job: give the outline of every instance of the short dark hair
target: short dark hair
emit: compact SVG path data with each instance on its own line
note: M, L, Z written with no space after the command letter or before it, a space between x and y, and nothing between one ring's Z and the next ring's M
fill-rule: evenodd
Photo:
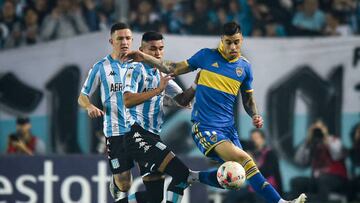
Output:
M142 36L142 41L149 42L149 41L158 40L162 40L164 39L162 34L158 32L154 31L147 31L149 32L145 32Z
M237 33L242 33L240 25L235 22L227 22L229 23L225 23L222 28L222 35L226 35L230 36L233 35Z
M116 23L111 26L111 30L110 34L113 34L115 31L123 29L130 29L130 26L128 24L121 22L117 23Z
M18 117L16 120L16 124L18 125L22 125L26 124L30 122L30 119L27 117Z

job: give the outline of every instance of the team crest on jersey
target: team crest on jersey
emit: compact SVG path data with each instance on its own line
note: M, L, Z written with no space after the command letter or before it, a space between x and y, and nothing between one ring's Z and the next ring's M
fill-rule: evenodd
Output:
M216 134L212 134L210 137L210 140L213 142L217 142L217 135Z
M241 76L243 73L243 68L241 67L237 67L236 69L236 73L238 77L242 77Z

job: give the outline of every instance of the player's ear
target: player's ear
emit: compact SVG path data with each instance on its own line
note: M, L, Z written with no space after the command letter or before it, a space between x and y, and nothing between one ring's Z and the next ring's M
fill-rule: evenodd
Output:
M110 37L109 42L111 44L113 44L113 41Z
M141 45L139 48L140 51L143 51L143 49Z

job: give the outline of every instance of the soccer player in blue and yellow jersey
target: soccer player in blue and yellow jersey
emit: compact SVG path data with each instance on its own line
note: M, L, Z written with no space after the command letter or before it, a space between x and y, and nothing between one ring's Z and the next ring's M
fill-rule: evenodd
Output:
M256 192L264 198L268 203L284 203L288 202L297 203L302 203L306 201L306 195L302 194L297 198L291 201L286 201L280 197L278 193L266 180L260 172L252 158L242 149L234 123L234 116L233 111L237 96L240 92L243 101L243 105L248 115L252 117L253 125L258 128L263 127L263 120L258 111L256 105L253 95L252 83L253 77L250 62L240 55L240 50L243 40L240 26L236 22L224 23L220 44L218 49L202 49L186 61L176 63L157 59L139 51L133 51L128 53L125 58L130 58L136 61L142 61L154 65L163 72L178 75L186 73L200 68L201 70L195 96L195 103L192 114L193 130L192 136L201 152L205 155L220 162L229 161L235 161L241 164L245 169L248 182ZM216 168L205 172L199 172L199 178L200 182L217 187L221 187L218 183L216 177Z

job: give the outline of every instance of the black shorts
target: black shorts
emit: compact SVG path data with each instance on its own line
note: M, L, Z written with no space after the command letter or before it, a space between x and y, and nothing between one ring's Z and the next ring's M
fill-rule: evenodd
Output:
M170 151L162 142L159 135L157 135L145 130L135 123L131 128L130 132L122 136L116 136L107 138L108 158L111 170L113 174L117 174L131 169L134 165L135 160L139 165L140 170L140 174L143 175L150 173L156 173L158 168Z

